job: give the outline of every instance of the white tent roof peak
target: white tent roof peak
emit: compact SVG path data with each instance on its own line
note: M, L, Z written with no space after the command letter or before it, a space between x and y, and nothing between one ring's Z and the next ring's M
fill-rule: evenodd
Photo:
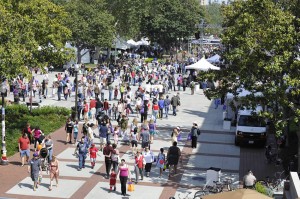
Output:
M197 62L191 65L185 67L187 68L184 69L192 69L205 71L212 70L220 70L220 67L217 67L208 62L204 57L202 58Z

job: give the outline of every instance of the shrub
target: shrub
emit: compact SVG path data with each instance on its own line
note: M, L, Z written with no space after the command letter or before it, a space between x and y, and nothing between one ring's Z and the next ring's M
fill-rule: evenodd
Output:
M18 151L18 140L21 135L22 131L26 124L26 123L30 123L32 128L39 126L45 135L47 135L51 133L64 125L68 116L69 116L71 111L66 108L46 106L45 107L37 108L32 110L32 114L30 114L28 108L24 105L11 105L6 107L6 132L7 154L9 157Z

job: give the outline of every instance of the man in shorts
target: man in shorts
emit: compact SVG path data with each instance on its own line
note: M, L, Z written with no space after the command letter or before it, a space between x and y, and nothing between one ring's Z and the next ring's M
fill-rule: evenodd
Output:
M101 125L99 129L100 146L100 150L101 152L103 148L103 144L104 146L107 142L108 126L108 124L104 124L106 123L102 124Z
M20 155L22 164L21 166L24 166L25 162L25 156L26 158L26 162L28 162L30 154L30 141L27 134L25 133L23 133L22 137L19 138L18 143Z
M41 161L40 161L38 153L34 153L33 156L33 157L28 166L28 173L30 173L31 178L34 183L33 185L33 189L35 192L37 187L38 189L38 182L40 171L42 171L41 166Z
M149 144L150 140L150 135L147 127L143 127L142 133L140 134L140 138L142 141L141 146L143 149L147 147L150 149L150 142Z

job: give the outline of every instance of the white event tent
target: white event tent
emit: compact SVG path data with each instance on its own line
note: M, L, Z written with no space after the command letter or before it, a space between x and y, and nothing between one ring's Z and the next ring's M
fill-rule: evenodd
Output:
M220 67L217 67L208 62L205 58L201 58L199 61L191 65L185 67L187 68L184 69L192 69L205 71L212 70L220 70Z

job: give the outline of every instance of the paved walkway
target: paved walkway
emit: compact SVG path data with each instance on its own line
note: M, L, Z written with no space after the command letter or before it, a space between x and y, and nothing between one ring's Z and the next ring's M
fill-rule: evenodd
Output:
M193 193L206 183L206 170L211 167L216 167L222 169L221 179L227 176L231 177L234 181L240 180L246 167L254 168L254 174L260 170L265 174L269 167L263 160L263 153L261 149L239 148L234 145L234 128L229 131L224 131L222 121L222 108L214 109L211 101L207 100L201 91L197 91L194 96L190 95L189 90L185 92L180 91L182 105L179 109L179 113L176 117L170 115L169 119L158 120L158 125L160 129L160 133L155 139L154 143L151 147L155 154L158 154L160 148L164 147L166 152L171 143L170 135L172 126L180 126L183 130L182 140L178 144L183 153L183 163L180 165L178 174L168 179L166 171L162 178L158 178L158 170L154 165L149 178L146 177L143 182L139 182L135 187L135 192L128 192L129 197L122 197L120 193L120 183L117 181L117 191L113 193L108 193L108 180L104 178L105 167L103 155L98 156L98 160L94 169L90 169L88 160L87 167L81 171L77 171L78 160L72 155L74 149L74 145L64 145L65 137L65 133L63 127L52 134L55 146L54 150L60 161L60 176L59 187L54 186L52 192L48 191L49 179L47 175L44 176L41 186L35 193L32 189L32 183L27 171L27 167L21 167L18 153L9 159L10 165L0 167L0 197L13 198L89 198L102 198L167 199L172 196L184 198L189 192ZM192 123L195 121L200 125L202 132L198 140L198 144L197 148L192 150L189 143L186 138ZM130 165L132 177L134 178L133 165L133 158L131 154L129 146L125 145L120 146L121 155ZM96 139L96 145L100 141ZM260 162L256 162L258 157ZM265 176L260 176L257 178L262 178Z

